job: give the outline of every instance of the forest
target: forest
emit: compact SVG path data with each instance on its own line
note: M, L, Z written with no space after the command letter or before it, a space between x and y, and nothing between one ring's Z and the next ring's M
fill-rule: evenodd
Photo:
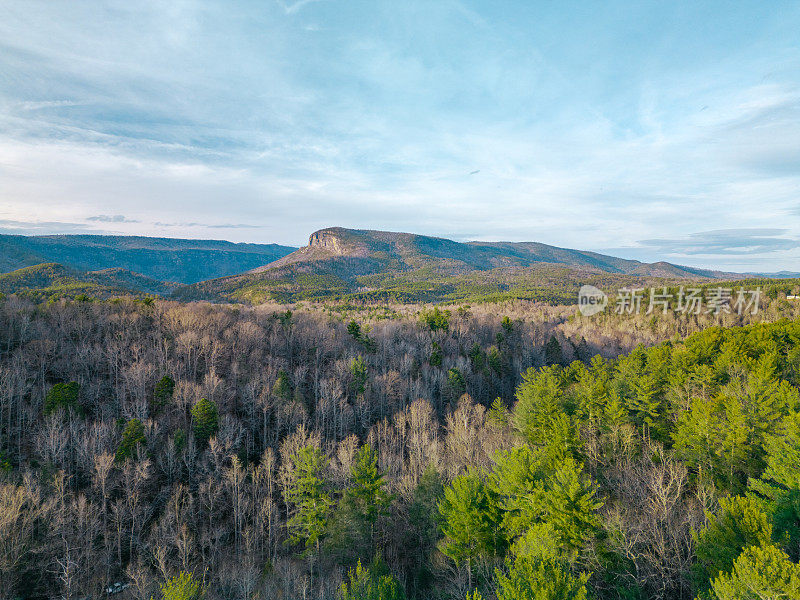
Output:
M272 304L250 307L131 298L57 300L41 304L12 295L0 299L0 598L243 599L691 600L800 599L800 321L796 305L771 297L758 315L600 315L583 318L573 308L518 301L471 306Z

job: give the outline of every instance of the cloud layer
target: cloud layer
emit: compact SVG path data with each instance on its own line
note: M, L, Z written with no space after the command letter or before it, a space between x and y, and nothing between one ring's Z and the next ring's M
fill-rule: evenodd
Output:
M631 3L427 2L254 1L178 0L174 2L18 3L0 1L5 16L0 22L0 215L5 231L84 231L223 238L234 240L302 244L312 230L333 225L415 231L458 238L536 240L563 246L609 251L646 260L683 258L687 264L745 270L799 270L800 172L800 6L796 3Z

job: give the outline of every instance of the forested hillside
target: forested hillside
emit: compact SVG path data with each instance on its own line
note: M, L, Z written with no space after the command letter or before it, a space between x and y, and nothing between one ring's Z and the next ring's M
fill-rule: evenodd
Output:
M136 236L84 235L56 235L38 236L0 235L0 273L45 263L58 263L73 270L92 271L111 269L123 269L154 279L167 282L190 283L243 272L266 264L290 253L295 248L273 244L250 244L213 240L198 240Z
M281 598L582 599L800 598L800 323L797 306L775 298L757 315L694 315L688 318L603 315L583 319L571 309L522 302L469 306L280 306L240 307L130 299L36 304L15 296L0 301L0 597L102 597L107 585L122 598Z
M610 288L664 285L678 281L730 278L733 274L674 265L663 262L649 264L586 251L566 249L535 242L459 242L442 238L405 233L332 227L311 234L307 246L250 272L198 283L179 290L178 298L259 303L267 300L286 302L347 297L359 300L407 302L479 301L521 298L557 303L573 303L580 285L587 284Z

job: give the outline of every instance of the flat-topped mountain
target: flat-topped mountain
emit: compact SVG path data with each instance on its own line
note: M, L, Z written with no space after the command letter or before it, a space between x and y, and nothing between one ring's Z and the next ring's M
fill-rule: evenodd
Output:
M719 272L680 266L664 262L646 263L585 251L567 249L536 242L458 242L443 238L406 233L348 229L336 227L317 231L310 236L308 245L284 257L252 271L256 273L297 265L310 264L324 268L319 263L358 265L359 275L374 273L384 268L418 268L429 264L446 271L483 270L512 267L528 267L543 263L598 270L602 272L648 276L690 278L713 278L725 275Z
M24 267L45 263L58 263L70 268L86 271L96 271L106 269L123 269L165 282L191 283L241 273L273 261L292 252L296 248L272 244L248 244L214 240L198 240L128 236L82 235L59 235L37 236L0 235L0 272L8 272Z
M308 245L247 273L200 283L177 292L185 297L225 298L237 300L290 299L350 294L397 296L396 292L410 292L413 299L441 299L458 295L458 290L471 287L491 294L502 293L519 286L560 287L566 283L614 276L624 282L651 279L711 279L725 277L725 273L680 266L664 262L646 263L590 252L557 247L535 242L458 242L443 238L406 233L348 229L336 227L317 231L310 236Z

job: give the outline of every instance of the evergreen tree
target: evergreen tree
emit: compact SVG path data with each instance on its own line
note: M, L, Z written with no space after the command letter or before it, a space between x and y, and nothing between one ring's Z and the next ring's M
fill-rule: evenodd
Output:
M345 556L361 557L374 549L374 529L377 519L386 514L391 497L385 492L383 477L378 471L376 454L369 445L364 445L357 452L352 465L350 486L345 490L329 526L329 546L335 551Z
M775 432L765 438L767 465L760 479L750 481L749 487L763 502L772 519L777 537L788 551L794 561L800 560L800 412L794 412L785 418Z
M507 561L507 572L497 571L498 600L588 600L586 585L588 578L587 574L573 575L568 565L554 557L529 558L523 555Z
M545 347L545 364L550 366L557 365L564 365L565 363L561 346L557 339L554 335L551 335Z
M711 583L712 590L717 600L786 600L800 598L800 566L791 562L786 554L773 545L750 546L735 560L731 574L722 574Z
M201 582L194 577L192 573L182 572L181 573L167 580L161 587L161 596L162 600L201 600L205 595L205 591Z
M291 456L292 466L291 481L288 487L286 500L293 508L293 513L287 524L290 535L289 543L304 545L302 555L309 558L313 590L313 569L315 553L318 558L321 541L326 528L332 503L332 499L327 491L323 475L326 464L326 459L319 449L313 446L304 446Z
M194 436L200 446L204 446L208 443L209 439L215 435L218 429L218 424L219 416L216 404L212 401L202 398L192 407L191 412Z
M442 531L445 536L440 545L441 551L459 565L466 564L471 584L472 568L475 561L495 556L502 547L502 537L500 533L500 514L492 493L476 472L472 470L454 479L449 487L445 488L444 497L439 504L439 509L442 519Z
M351 320L347 326L347 330L348 334L352 336L356 341L360 341L361 335L361 329L359 324L355 320Z
M292 388L290 379L288 373L282 369L278 371L278 375L272 387L272 395L285 401L291 400L292 396Z
M358 357L353 359L350 364L350 370L352 378L352 384L354 393L357 395L363 394L365 390L368 377L368 370L366 362L360 354Z
M432 332L439 331L447 331L449 328L449 322L451 314L450 310L442 310L438 307L436 307L432 310L424 311L419 315L421 320Z
M115 457L116 462L123 462L132 455L137 446L146 442L143 423L138 419L131 419L126 425L122 435L122 440L117 450Z
M359 559L355 571L351 569L348 576L349 582L342 583L339 592L339 600L405 600L405 595L401 586L397 579L387 572L385 565L381 562L376 560L368 568L364 568Z
M437 367L441 367L443 359L443 353L441 347L435 340L432 344L432 349L431 354L429 358L429 362L431 366Z
M452 368L448 370L447 375L448 387L450 391L451 398L456 399L461 397L466 391L466 383L460 369Z
M706 594L710 588L710 582L721 574L730 571L736 559L745 548L769 543L772 535L772 527L766 516L760 509L757 501L751 498L738 496L720 499L720 509L716 515L708 515L708 522L696 537L695 549L697 562L693 570L693 576L696 591L701 594Z
M52 386L45 397L44 408L44 414L49 415L61 408L67 409L72 408L79 409L78 401L80 389L80 385L76 382L70 382L68 383L58 383Z
M170 376L164 375L156 384L154 391L154 400L155 408L158 409L163 407L167 404L174 394L175 382Z

